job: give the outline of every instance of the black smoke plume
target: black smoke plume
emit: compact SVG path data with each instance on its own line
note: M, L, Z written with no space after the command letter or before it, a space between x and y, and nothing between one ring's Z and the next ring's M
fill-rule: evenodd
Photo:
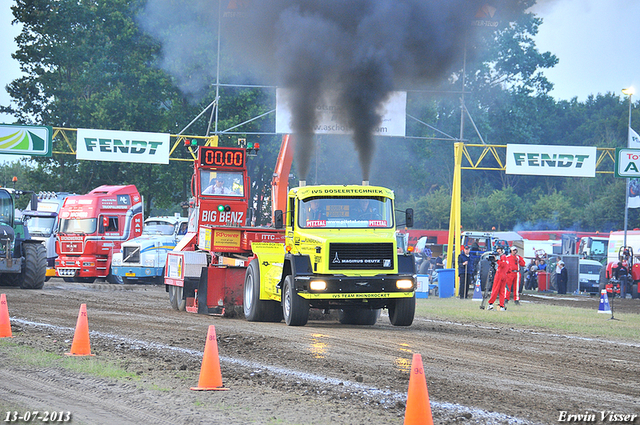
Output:
M225 0L221 3L223 35L234 46L226 55L241 55L243 64L254 71L271 75L279 86L290 89L289 103L296 143L296 165L301 178L306 178L313 149L313 136L316 119L315 109L319 99L329 90L338 92L338 105L344 113L344 124L352 129L365 180L369 180L370 166L374 148L372 132L381 122L380 107L393 90L408 88L421 81L430 82L447 77L453 63L462 59L465 40L472 28L471 21L483 2L479 0L257 0L253 1ZM167 0L148 0L147 13L156 17L166 16L175 23L183 14L169 10L159 13L165 7L175 7L176 2ZM183 2L182 6L204 11L208 2L212 15L217 14L218 0ZM176 33L165 36L165 43L176 47L168 50L184 56L189 46L171 39ZM178 59L183 61L190 58L172 58L171 63ZM211 34L213 27L201 32ZM226 23L224 16L230 17Z

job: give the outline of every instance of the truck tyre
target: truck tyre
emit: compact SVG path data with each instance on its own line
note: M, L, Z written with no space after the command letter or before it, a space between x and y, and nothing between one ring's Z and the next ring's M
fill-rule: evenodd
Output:
M341 309L338 313L338 319L341 324L364 325L375 325L381 313L381 309L375 309L371 310L365 309Z
M307 323L309 315L309 301L299 296L294 288L293 279L291 275L285 277L282 295L282 310L285 321L288 326L303 326Z
M24 243L23 246L25 263L24 268L19 278L21 289L42 289L45 281L47 261L46 256L46 249L44 245L40 243Z
M389 317L391 324L395 326L410 326L413 321L415 313L416 302L415 295L410 298L398 298L391 302L388 307Z
M282 310L277 302L266 300L260 300L260 277L259 264L257 259L253 259L246 270L243 297L243 310L245 318L249 321L268 322L280 322L282 319Z
M631 295L632 299L636 299L640 297L640 294L638 294L638 283L633 283L631 286Z
M172 285L168 285L168 289L171 306L176 310L181 311L185 311L186 307L186 300L183 296L183 287Z
M111 284L124 284L123 278L121 276L113 275L112 273L108 273L110 274L106 277L106 281Z

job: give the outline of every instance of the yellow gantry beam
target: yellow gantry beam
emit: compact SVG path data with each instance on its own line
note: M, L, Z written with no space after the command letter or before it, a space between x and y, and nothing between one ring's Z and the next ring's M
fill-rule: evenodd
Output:
M454 169L452 193L446 268L455 268L455 275L454 279L455 285L454 296L458 295L459 283L457 257L460 252L461 242L461 170L506 171L506 145L466 144L458 141L454 146ZM597 148L596 169L596 174L614 174L615 162L615 148Z
M461 143L462 155L465 161L460 163L461 169L495 171L505 171L506 167L506 145L467 144ZM615 163L615 148L597 148L596 169L596 174L613 174Z
M76 151L77 129L53 127L53 133L52 137L53 143L53 153L57 154L76 155ZM196 159L196 153L189 147L189 152L192 158L175 158L171 157L175 152L177 147L183 145L186 139L196 139L199 141L198 146L217 146L218 142L218 136L205 136L183 135L170 135L171 144L169 156L170 156L170 160L179 161L192 161ZM68 150L55 149L58 143L65 144L68 148Z

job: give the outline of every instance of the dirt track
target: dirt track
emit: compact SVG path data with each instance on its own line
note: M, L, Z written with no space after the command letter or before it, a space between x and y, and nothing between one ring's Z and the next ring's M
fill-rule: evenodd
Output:
M92 351L97 358L117 362L139 379L114 380L52 367L10 364L6 349L0 349L0 407L71 411L74 423L225 424L401 424L403 420L411 357L414 352L422 354L435 423L557 423L561 410L573 414L605 411L640 414L640 343L589 339L521 329L500 328L479 323L455 323L420 317L408 328L391 327L385 314L374 327L340 325L335 319L311 320L306 327L288 327L283 323L251 323L241 319L220 318L173 311L163 286L89 284L72 284L53 278L40 292L1 287L7 298L14 337L11 342L59 354L69 351L80 305L87 304ZM207 330L212 323L216 328L224 384L231 390L222 392L196 392L188 389L197 384ZM619 310L638 311L638 300L626 300Z

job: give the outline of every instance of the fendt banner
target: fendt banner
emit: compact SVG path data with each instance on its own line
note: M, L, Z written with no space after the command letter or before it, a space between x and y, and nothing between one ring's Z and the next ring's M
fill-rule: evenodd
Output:
M407 92L392 92L386 102L380 108L379 112L382 118L378 128L374 129L373 134L377 136L387 136L406 137L406 114ZM316 122L314 130L314 134L352 134L352 129L344 125L344 112L336 100L338 95L338 91L331 91L326 93L316 106ZM288 100L290 90L279 88L276 91L276 133L288 134L295 133L292 128L292 116Z
M84 160L164 164L169 164L170 134L158 133L104 130L88 129L77 129L77 138L76 159Z
M537 175L571 177L595 177L596 171L597 147L570 146L530 145L508 144L506 151L506 174Z
M7 154L25 155L36 156L43 156L50 157L52 154L52 139L53 129L49 126L33 126L11 125L0 125L0 154Z

